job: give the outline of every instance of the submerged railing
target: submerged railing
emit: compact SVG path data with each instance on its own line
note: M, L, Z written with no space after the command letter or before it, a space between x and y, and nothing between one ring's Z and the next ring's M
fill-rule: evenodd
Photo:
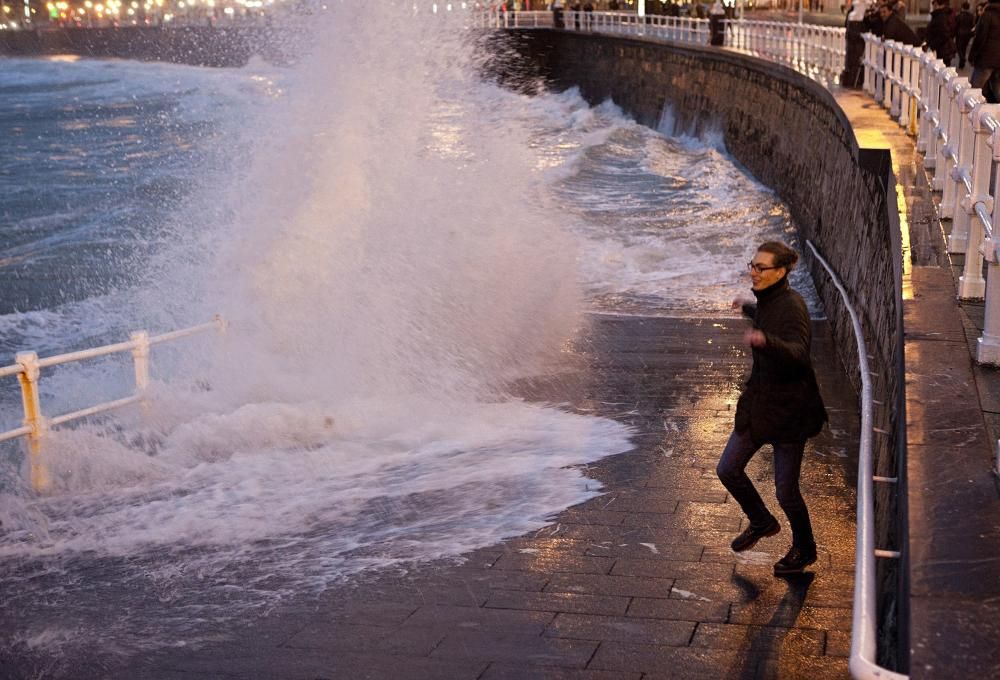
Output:
M981 91L930 52L891 41L884 42L868 33L865 38L864 89L891 114L909 134L916 136L916 148L924 154L923 166L929 171L932 190L941 191L940 218L951 221L952 230L946 243L949 253L964 253L964 266L957 293L958 299L985 299L985 318L982 336L977 340L976 361L983 364L1000 365L1000 259L997 236L1000 212L995 209L1000 187L1000 105L987 104Z
M145 330L132 332L128 341L80 351L43 358L39 358L35 352L21 352L16 355L15 364L0 368L0 378L16 375L20 383L24 418L22 427L0 433L0 442L21 437L27 438L32 488L42 493L51 487L51 480L41 458L41 443L48 429L69 422L144 401L149 384L150 370L150 350L152 346L212 330L225 332L227 322L217 314L211 322L150 337ZM90 359L122 352L131 352L134 364L135 390L131 396L95 405L69 413L47 418L43 415L40 403L39 384L42 369L62 364Z

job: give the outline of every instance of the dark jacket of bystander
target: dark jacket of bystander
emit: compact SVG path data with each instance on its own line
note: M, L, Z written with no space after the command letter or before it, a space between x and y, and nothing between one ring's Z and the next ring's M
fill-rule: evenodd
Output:
M932 51L948 65L957 53L952 26L952 11L947 7L933 9L926 31L926 43L928 48Z
M891 40L906 44L915 46L921 44L915 33L903 19L897 13L892 13L883 21L881 37L885 40Z
M986 6L982 15L976 23L972 41L969 47L968 60L975 67L981 69L995 69L1000 68L1000 2L994 0Z

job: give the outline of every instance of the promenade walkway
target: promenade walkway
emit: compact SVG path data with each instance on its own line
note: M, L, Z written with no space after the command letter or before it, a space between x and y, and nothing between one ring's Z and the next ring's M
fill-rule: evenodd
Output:
M135 660L115 677L146 678L338 679L629 680L672 678L846 678L853 585L856 427L855 396L841 375L825 323L817 323L814 356L831 416L831 426L808 446L803 489L812 510L821 553L819 562L801 577L774 578L771 565L788 549L789 527L743 556L732 553L727 544L743 525L738 508L714 476L715 464L732 425L734 402L749 361L740 341L746 322L735 317L695 319L594 316L593 326L564 372L519 386L525 398L568 403L580 411L617 419L636 428L635 450L591 464L586 473L603 484L606 493L559 515L545 529L467 554L465 561L418 565L405 573L370 573L323 594L319 599L295 603L236 630L219 631L219 642ZM763 452L750 467L775 512L770 455Z

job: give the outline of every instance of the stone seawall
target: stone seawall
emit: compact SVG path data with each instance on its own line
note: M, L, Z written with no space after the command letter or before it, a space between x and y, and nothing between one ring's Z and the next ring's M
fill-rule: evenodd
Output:
M555 90L576 86L589 102L598 103L609 98L643 124L651 127L674 126L669 132L721 131L727 150L761 182L774 189L788 205L802 237L813 242L843 282L862 320L872 372L874 398L885 405L876 408L874 426L892 435L875 440L875 473L891 477L906 446L902 319L902 248L894 178L889 151L859 149L850 122L825 87L783 66L738 53L705 47L546 30L521 32L494 39L491 67L502 82L529 91L542 79ZM891 667L906 659L906 612L905 570L880 563L880 662ZM825 305L841 361L855 388L860 389L857 347L850 318L836 288L803 244L803 256ZM876 496L877 544L900 545L906 537L894 535L895 518L906 515L905 500L882 486Z
M162 61L202 66L231 67L243 66L255 56L274 63L282 64L290 62L292 57L292 32L285 30L278 30L266 25L212 27L205 26L51 29L24 31L0 31L0 56L39 56L65 54L89 57L120 58L148 61Z

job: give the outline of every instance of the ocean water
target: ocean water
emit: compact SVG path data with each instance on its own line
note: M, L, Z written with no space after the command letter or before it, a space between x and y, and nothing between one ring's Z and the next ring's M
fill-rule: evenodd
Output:
M211 630L369 570L451 556L538 528L559 511L601 491L580 466L631 449L629 427L552 404L528 403L509 388L520 378L560 370L595 314L728 316L730 300L748 292L745 264L761 240L795 237L788 209L728 156L718 139L674 137L637 125L610 102L592 108L574 91L525 96L480 80L474 43L454 27L337 5L321 28L335 34L292 70L255 62L240 70L78 59L10 59L0 62L0 197L0 366L25 349L43 356L124 339L130 330L166 331L225 315L229 330L154 348L150 405L52 431L44 446L53 489L41 497L26 489L24 457L17 443L0 444L0 650L11 657L32 658L58 678L88 646L127 656L163 645L195 644ZM45 370L42 379L42 409L50 416L130 394L132 371L128 354ZM0 379L0 428L17 427L21 416L16 380ZM143 592L113 617L99 615L103 597ZM808 278L797 274L794 284L814 300Z

